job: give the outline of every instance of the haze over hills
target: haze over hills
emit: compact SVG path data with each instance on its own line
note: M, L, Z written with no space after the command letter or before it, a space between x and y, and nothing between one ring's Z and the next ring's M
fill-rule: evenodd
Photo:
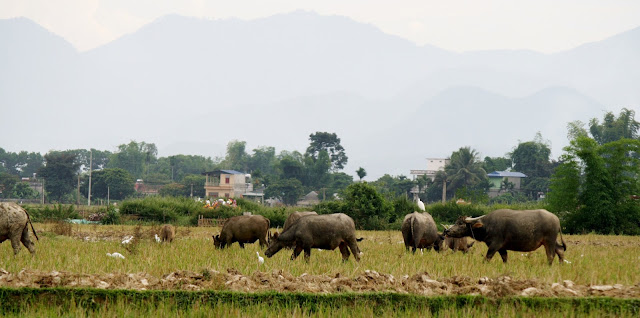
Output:
M161 157L178 153L223 157L227 141L246 140L249 151L258 146L274 146L278 150L306 150L309 134L319 131L337 132L350 160L344 171L351 174L362 165L371 181L385 173L407 175L410 169L424 169L425 157L445 157L462 146L471 146L483 155L502 156L521 141L531 140L539 130L551 143L554 158L567 143L566 124L570 121L602 117L604 110L618 113L621 108L640 109L640 27L596 43L586 44L569 51L547 55L529 51L492 51L453 53L430 46L418 46L401 38L385 34L375 27L338 16L323 16L308 12L298 11L256 20L208 20L168 15L126 36L87 52L77 52L68 42L25 18L0 20L0 107L5 131L19 132L0 136L0 146L10 151L24 150L46 152L52 149L95 148L115 151L116 145L133 140L157 143Z

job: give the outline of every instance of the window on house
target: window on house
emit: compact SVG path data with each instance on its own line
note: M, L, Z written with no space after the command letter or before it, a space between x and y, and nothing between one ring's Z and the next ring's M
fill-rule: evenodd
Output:
M229 198L230 196L230 194L229 193L225 193L225 198Z
M210 196L214 198L217 198L219 196L218 192L212 192L208 194L210 195Z
M230 183L230 178L229 177L225 177L225 183L228 184Z

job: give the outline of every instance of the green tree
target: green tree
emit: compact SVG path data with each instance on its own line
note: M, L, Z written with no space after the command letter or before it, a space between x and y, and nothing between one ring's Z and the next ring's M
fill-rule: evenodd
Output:
M547 201L549 205L549 210L564 213L575 213L579 206L578 194L579 195L581 181L580 174L581 173L579 164L574 154L566 153L561 156L560 163L556 168L550 180L550 191L547 196Z
M108 198L112 200L122 200L134 193L134 187L135 181L132 175L126 170L119 168L108 168L92 172L91 185L92 197L106 199ZM81 189L82 193L87 193L89 179L88 175L85 175Z
M367 174L364 168L360 167L358 168L360 169L356 170L356 174L357 174L361 182L362 180Z
M553 191L550 195L550 208L562 213L564 222L570 233L592 231L605 234L612 233L640 234L640 225L637 221L640 217L640 206L630 198L640 190L640 160L637 156L640 152L640 140L623 139L600 145L594 139L584 136L578 136L566 149L565 160L555 173L551 183ZM579 167L582 167L582 178L579 177ZM577 187L576 182L581 183Z
M394 198L398 196L403 196L408 197L412 188L416 185L416 182L410 179L403 175L393 177L387 174L385 174L376 181L372 183L380 193L384 195L386 198L390 199Z
M164 196L168 196L179 197L184 196L185 188L186 187L182 184L178 183L170 183L165 185L159 189L159 195Z
M44 160L40 153L21 151L19 153L7 152L2 148L0 148L0 172L4 172L23 177L31 177L43 166Z
M191 174L184 177L181 182L184 188L184 196L203 197L205 196L205 191L204 186L206 181L206 177L202 175Z
M116 153L112 154L107 165L108 168L120 168L128 171L135 179L144 178L151 164L157 162L157 149L155 144L142 142L131 141L129 144L122 144L118 146L118 150Z
M377 192L375 187L367 183L353 183L344 190L344 201L346 205L346 213L353 218L358 228L369 229L378 227L380 222L387 224L392 212L392 208L391 204L387 202L381 194Z
M38 175L39 175L46 179L45 184L45 190L49 198L56 202L62 202L63 197L75 189L77 182L77 178L76 178L79 168L79 164L76 160L76 155L69 152L63 152L51 151L44 156L45 160L45 165L38 170Z
M312 158L314 161L317 160L322 150L325 150L330 157L331 165L331 170L335 171L343 169L348 160L344 148L340 145L340 140L335 133L321 132L317 132L310 135L309 138L311 142L305 154Z
M13 191L13 197L23 199L33 199L38 197L39 193L32 188L31 188L28 183L22 182L20 182L15 184Z
M272 183L266 188L264 193L266 198L275 198L279 199L286 205L292 206L296 204L300 198L304 195L304 189L301 182L298 179L291 178L287 179L282 179Z
M506 171L512 167L512 162L511 158L505 157L488 157L488 156L484 158L484 162L483 167L486 172L501 171Z
M14 175L7 172L0 172L0 197L5 198L11 198L13 194L13 190L20 179L17 175Z
M275 174L276 154L274 147L260 147L253 150L253 155L250 156L249 161L249 171L251 171L253 176L253 171L259 170L264 174Z
M455 193L456 190L463 187L470 188L480 184L488 179L486 171L482 168L483 164L482 162L478 160L478 153L469 147L462 147L457 151L452 153L450 161L445 167L445 172L447 177L447 181L450 182L450 186L447 186L448 190Z
M331 173L331 181L330 185L326 191L328 198L332 198L333 193L342 194L346 188L353 183L353 177L343 172Z
M552 173L554 164L550 160L551 151L548 142L544 141L538 132L533 141L521 142L514 150L511 155L514 165L514 170L526 174L527 178L523 179L521 187L528 197L533 199L537 197L538 192L547 192L549 185L549 179Z
M305 167L303 161L304 160L300 154L296 152L290 153L282 152L280 158L276 166L282 179L298 179L301 183L304 178L305 174Z
M599 145L622 139L639 139L638 131L640 130L640 122L635 121L635 111L624 108L623 107L617 119L612 112L607 112L604 117L602 124L595 118L591 119L589 126L589 130L594 139Z
M227 151L225 159L219 165L224 169L231 169L244 172L248 171L249 157L246 151L246 142L242 141L232 140L227 145Z

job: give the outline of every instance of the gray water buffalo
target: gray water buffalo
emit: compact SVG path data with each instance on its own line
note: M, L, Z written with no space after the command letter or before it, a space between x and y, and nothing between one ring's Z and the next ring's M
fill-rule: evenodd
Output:
M0 203L0 243L1 243L8 239L11 243L15 255L17 255L21 248L20 242L29 250L31 254L35 254L35 247L32 241L30 240L28 228L30 224L34 235L38 239L37 235L34 229L28 214L22 207L14 203Z
M285 222L283 227L283 231L287 230L294 223L299 219L304 216L311 215L317 215L317 213L313 211L309 211L301 212L296 211L296 212L291 213L287 218Z
M162 242L167 242L171 243L173 240L175 236L175 229L173 225L169 224L165 224L162 228L160 237Z
M562 238L560 223L558 217L545 210L518 210L500 209L483 216L475 218L460 217L453 226L445 230L444 235L452 237L473 237L475 240L485 242L488 248L485 260L490 261L496 252L501 255L503 262L507 263L507 250L526 252L534 251L544 244L549 265L551 265L556 254L558 255L559 262L563 264L566 245ZM556 242L558 233L560 233L561 245Z
M290 260L296 259L302 250L304 254L305 261L309 261L312 248L332 250L339 246L343 261L347 261L350 255L349 248L353 254L356 261L360 261L360 252L357 242L355 231L355 225L353 219L345 214L339 213L338 214L316 215L303 216L280 234L275 234L269 246L265 252L265 255L270 258L284 247L295 247Z
M232 217L226 221L219 235L213 236L214 244L215 248L224 248L237 241L242 249L245 243L253 243L258 240L261 247L267 245L267 235L269 232L270 220L260 215L243 215Z
M441 238L438 233L436 225L431 215L425 212L422 213L415 212L405 215L401 229L406 249L408 251L411 246L413 254L417 248L426 248L430 249L432 247L437 251L439 251L442 244Z

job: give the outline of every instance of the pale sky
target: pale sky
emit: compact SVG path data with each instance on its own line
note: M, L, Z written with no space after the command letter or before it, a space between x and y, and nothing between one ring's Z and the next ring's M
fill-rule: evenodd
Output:
M27 17L69 41L79 50L84 51L109 42L125 34L130 33L160 17L169 14L215 19L237 18L247 20L300 10L313 11L322 15L339 15L348 17L356 21L374 25L386 33L402 37L420 45L429 44L445 49L459 52L464 51L494 49L527 49L545 53L551 53L570 49L585 43L597 41L640 26L640 0L475 0L397 0L393 1L373 0L324 0L320 1L300 0L227 0L223 1L193 0L0 0L0 19Z

